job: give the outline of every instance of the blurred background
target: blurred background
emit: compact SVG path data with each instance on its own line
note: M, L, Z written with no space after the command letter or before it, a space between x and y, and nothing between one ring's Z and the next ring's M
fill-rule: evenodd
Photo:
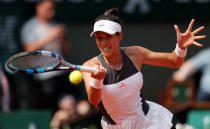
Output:
M201 26L205 26L205 30L198 35L206 34L207 38L199 42L205 46L201 48L193 46L188 49L187 59L193 56L201 50L209 47L210 41L208 36L210 32L209 28L210 22L210 0L146 0L54 0L56 6L55 15L52 19L60 24L65 24L67 32L67 39L69 46L69 54L65 55L65 59L75 64L81 64L87 60L99 54L95 40L89 37L93 27L94 20L97 16L102 14L106 9L118 7L120 11L120 16L124 23L123 29L124 35L121 46L139 45L147 48L153 51L162 52L170 52L174 50L176 43L176 33L173 26L177 24L182 32L186 29L191 19L195 17L195 22L194 27L197 28ZM43 106L40 102L44 96L40 93L42 89L34 79L32 75L27 75L14 73L10 73L5 67L5 63L8 58L16 53L24 51L24 47L21 38L21 29L24 23L30 18L35 15L35 7L38 0L0 0L0 56L1 68L7 79L8 85L7 91L8 95L6 102L9 107L4 110L3 91L0 87L2 108L0 115L0 129L29 129L45 129L50 128L50 122L54 114L58 108L56 105L61 94L66 93L73 94L77 102L83 100L87 100L83 82L76 85L69 82L68 77L69 71L66 75L66 81L57 87L53 97L53 101L44 101L49 106ZM144 97L148 100L154 101L166 107L173 112L182 123L192 125L198 129L210 129L210 105L208 102L204 103L199 107L193 97L191 101L190 97L195 95L200 75L193 75L190 79L193 83L186 81L181 83L171 82L172 75L175 69L164 68L160 67L155 67L144 65L142 70L144 77L144 83L142 91ZM100 129L100 113L95 113L79 120L86 121L92 119L89 125L84 128ZM183 88L177 88L178 93L183 92L181 96L174 94L173 88L180 85ZM194 118L198 118L198 114L200 119L195 125ZM193 95L189 94L192 89L193 84ZM178 105L175 103L176 99L179 99ZM14 127L9 123L14 123ZM83 128L78 126L74 128ZM166 104L169 100L169 104Z

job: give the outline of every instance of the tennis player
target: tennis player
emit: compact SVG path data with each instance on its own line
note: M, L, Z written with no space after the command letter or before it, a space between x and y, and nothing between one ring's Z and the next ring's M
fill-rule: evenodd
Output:
M192 45L203 46L194 40L205 38L205 35L199 36L194 36L199 32L205 28L203 26L193 31L191 30L195 19L192 19L185 33L181 33L177 25L174 26L177 36L177 44L174 51L170 53L165 53L155 52L140 46L119 47L123 36L122 27L122 23L118 15L119 11L117 8L113 8L108 10L102 15L96 18L91 36L94 36L98 47L101 52L101 54L87 61L82 65L87 66L96 67L97 71L93 73L83 73L86 89L90 103L95 106L98 105L103 114L101 122L103 129L176 129L175 124L177 123L172 113L160 105L143 99L141 95L141 90L143 83L143 76L141 72L142 65L145 64L156 66L160 66L173 68L177 68L181 66L187 53L187 48Z

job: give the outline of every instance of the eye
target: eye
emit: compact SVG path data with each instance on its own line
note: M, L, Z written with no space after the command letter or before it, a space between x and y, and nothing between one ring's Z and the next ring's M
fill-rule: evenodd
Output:
M101 35L97 35L95 36L96 40L100 40L98 41L103 40L110 40L115 36L107 34L102 36Z
M111 39L112 37L113 36L109 35L105 38L107 39Z
M95 38L98 40L102 40L104 38L99 36Z

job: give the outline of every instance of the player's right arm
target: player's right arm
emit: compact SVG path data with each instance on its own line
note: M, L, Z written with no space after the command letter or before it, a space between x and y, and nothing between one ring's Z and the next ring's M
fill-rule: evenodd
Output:
M94 106L97 106L101 99L101 89L103 85L103 80L106 74L106 70L100 63L97 58L98 57L95 57L90 60L84 63L83 66L95 67L97 69L96 72L92 73L86 72L81 73L83 74L83 79L85 84L86 90L88 97L89 102ZM96 82L94 86L93 83L89 83L92 81L90 80L95 80Z

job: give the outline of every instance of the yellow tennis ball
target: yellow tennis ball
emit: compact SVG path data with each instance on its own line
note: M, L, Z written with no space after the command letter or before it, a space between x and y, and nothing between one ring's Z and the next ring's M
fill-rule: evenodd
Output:
M71 83L75 84L79 84L82 80L82 73L80 71L76 70L72 71L69 75L69 79Z

